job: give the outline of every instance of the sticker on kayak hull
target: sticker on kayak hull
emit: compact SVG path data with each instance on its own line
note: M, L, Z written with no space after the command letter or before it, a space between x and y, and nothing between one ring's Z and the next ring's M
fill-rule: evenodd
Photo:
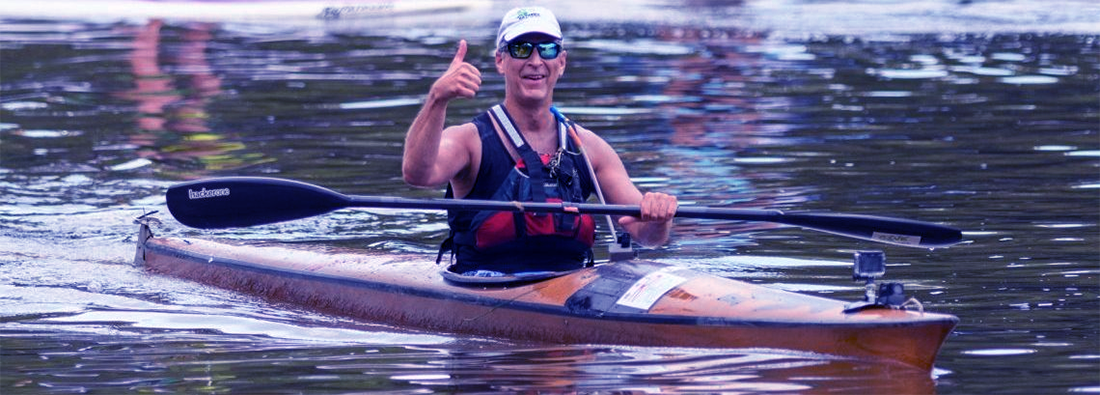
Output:
M670 273L679 269L672 267L666 267L646 275L630 286L630 287L616 302L616 304L648 311L656 302L668 292L674 288L685 282L687 278Z
M874 240L897 245L914 246L919 246L921 242L921 237L908 235L894 234L878 232L873 232L871 238Z

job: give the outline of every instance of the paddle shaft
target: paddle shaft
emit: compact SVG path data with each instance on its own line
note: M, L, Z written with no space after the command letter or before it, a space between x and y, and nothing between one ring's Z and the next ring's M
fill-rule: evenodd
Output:
M349 196L349 207L443 210L470 211L498 211L548 213L558 213L571 212L598 215L641 216L640 205L613 205L582 203L569 203L507 202L484 200L460 199L414 199L394 197L362 196ZM783 213L777 210L745 210L723 209L719 211L707 208L691 207L678 207L676 217L718 219L730 219L768 221L773 217Z
M221 228L251 226L305 218L341 209L354 207L474 211L498 211L548 213L579 213L597 215L640 216L640 207L636 205L612 205L581 203L510 202L464 199L414 199L394 197L350 196L314 185L289 180L257 177L228 177L182 183L169 188L166 196L169 209L175 218L185 225L201 228ZM682 206L677 209L676 216L687 218L770 222L791 225L844 236L892 244L919 247L939 247L959 243L962 231L941 225L912 220L866 215L830 213L787 213L777 210L759 210Z
M932 247L941 246L939 241L921 239L941 233L953 233L958 231L939 225L895 218L850 214L816 213L785 213L779 210L732 209L721 208L679 206L674 216L687 218L770 222L797 226L835 234L893 244ZM484 210L547 213L571 212L595 215L641 216L640 207L636 205L614 205L574 203L501 202L497 201L454 199L414 199L367 196L350 196L350 207L361 207L407 209L433 209L467 211L480 211ZM955 244L958 240L946 244Z

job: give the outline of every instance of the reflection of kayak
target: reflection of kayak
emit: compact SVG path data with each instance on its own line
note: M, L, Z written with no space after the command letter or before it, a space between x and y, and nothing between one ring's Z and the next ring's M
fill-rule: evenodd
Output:
M41 0L37 1L0 1L0 16L7 18L67 19L104 18L164 18L218 21L285 21L291 19L341 20L430 14L465 11L472 8L488 7L488 0Z
M609 344L652 346L783 349L826 354L849 358L882 360L930 370L941 345L958 320L955 316L885 308L869 308L846 314L842 301L783 291L644 260L614 262L538 280L499 286L459 284L442 277L431 256L291 245L240 245L204 240L154 237L148 225L141 226L135 261L151 271L299 305L327 313L422 330L554 343Z

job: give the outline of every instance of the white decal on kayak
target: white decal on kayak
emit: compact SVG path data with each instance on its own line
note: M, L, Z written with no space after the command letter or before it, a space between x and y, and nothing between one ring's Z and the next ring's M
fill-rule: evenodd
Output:
M633 284L618 300L616 304L624 306L647 310L653 306L657 301L669 291L683 283L687 280L686 278L670 273L680 269L673 267L667 267L648 274Z
M196 192L195 190L188 189L188 195L190 200L201 199L229 196L230 194L230 188L225 188L206 190L208 189L204 188Z
M871 235L873 240L899 245L916 246L920 245L921 241L921 236L915 236L895 234L875 232Z

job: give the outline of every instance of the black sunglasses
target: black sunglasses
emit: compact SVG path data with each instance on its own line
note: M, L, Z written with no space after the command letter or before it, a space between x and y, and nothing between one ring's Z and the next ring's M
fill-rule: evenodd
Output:
M530 57L536 48L541 58L547 60L551 60L557 58L560 53L562 48L560 44L555 42L538 43L522 42L517 42L508 43L507 49L512 58L519 59L526 59Z

